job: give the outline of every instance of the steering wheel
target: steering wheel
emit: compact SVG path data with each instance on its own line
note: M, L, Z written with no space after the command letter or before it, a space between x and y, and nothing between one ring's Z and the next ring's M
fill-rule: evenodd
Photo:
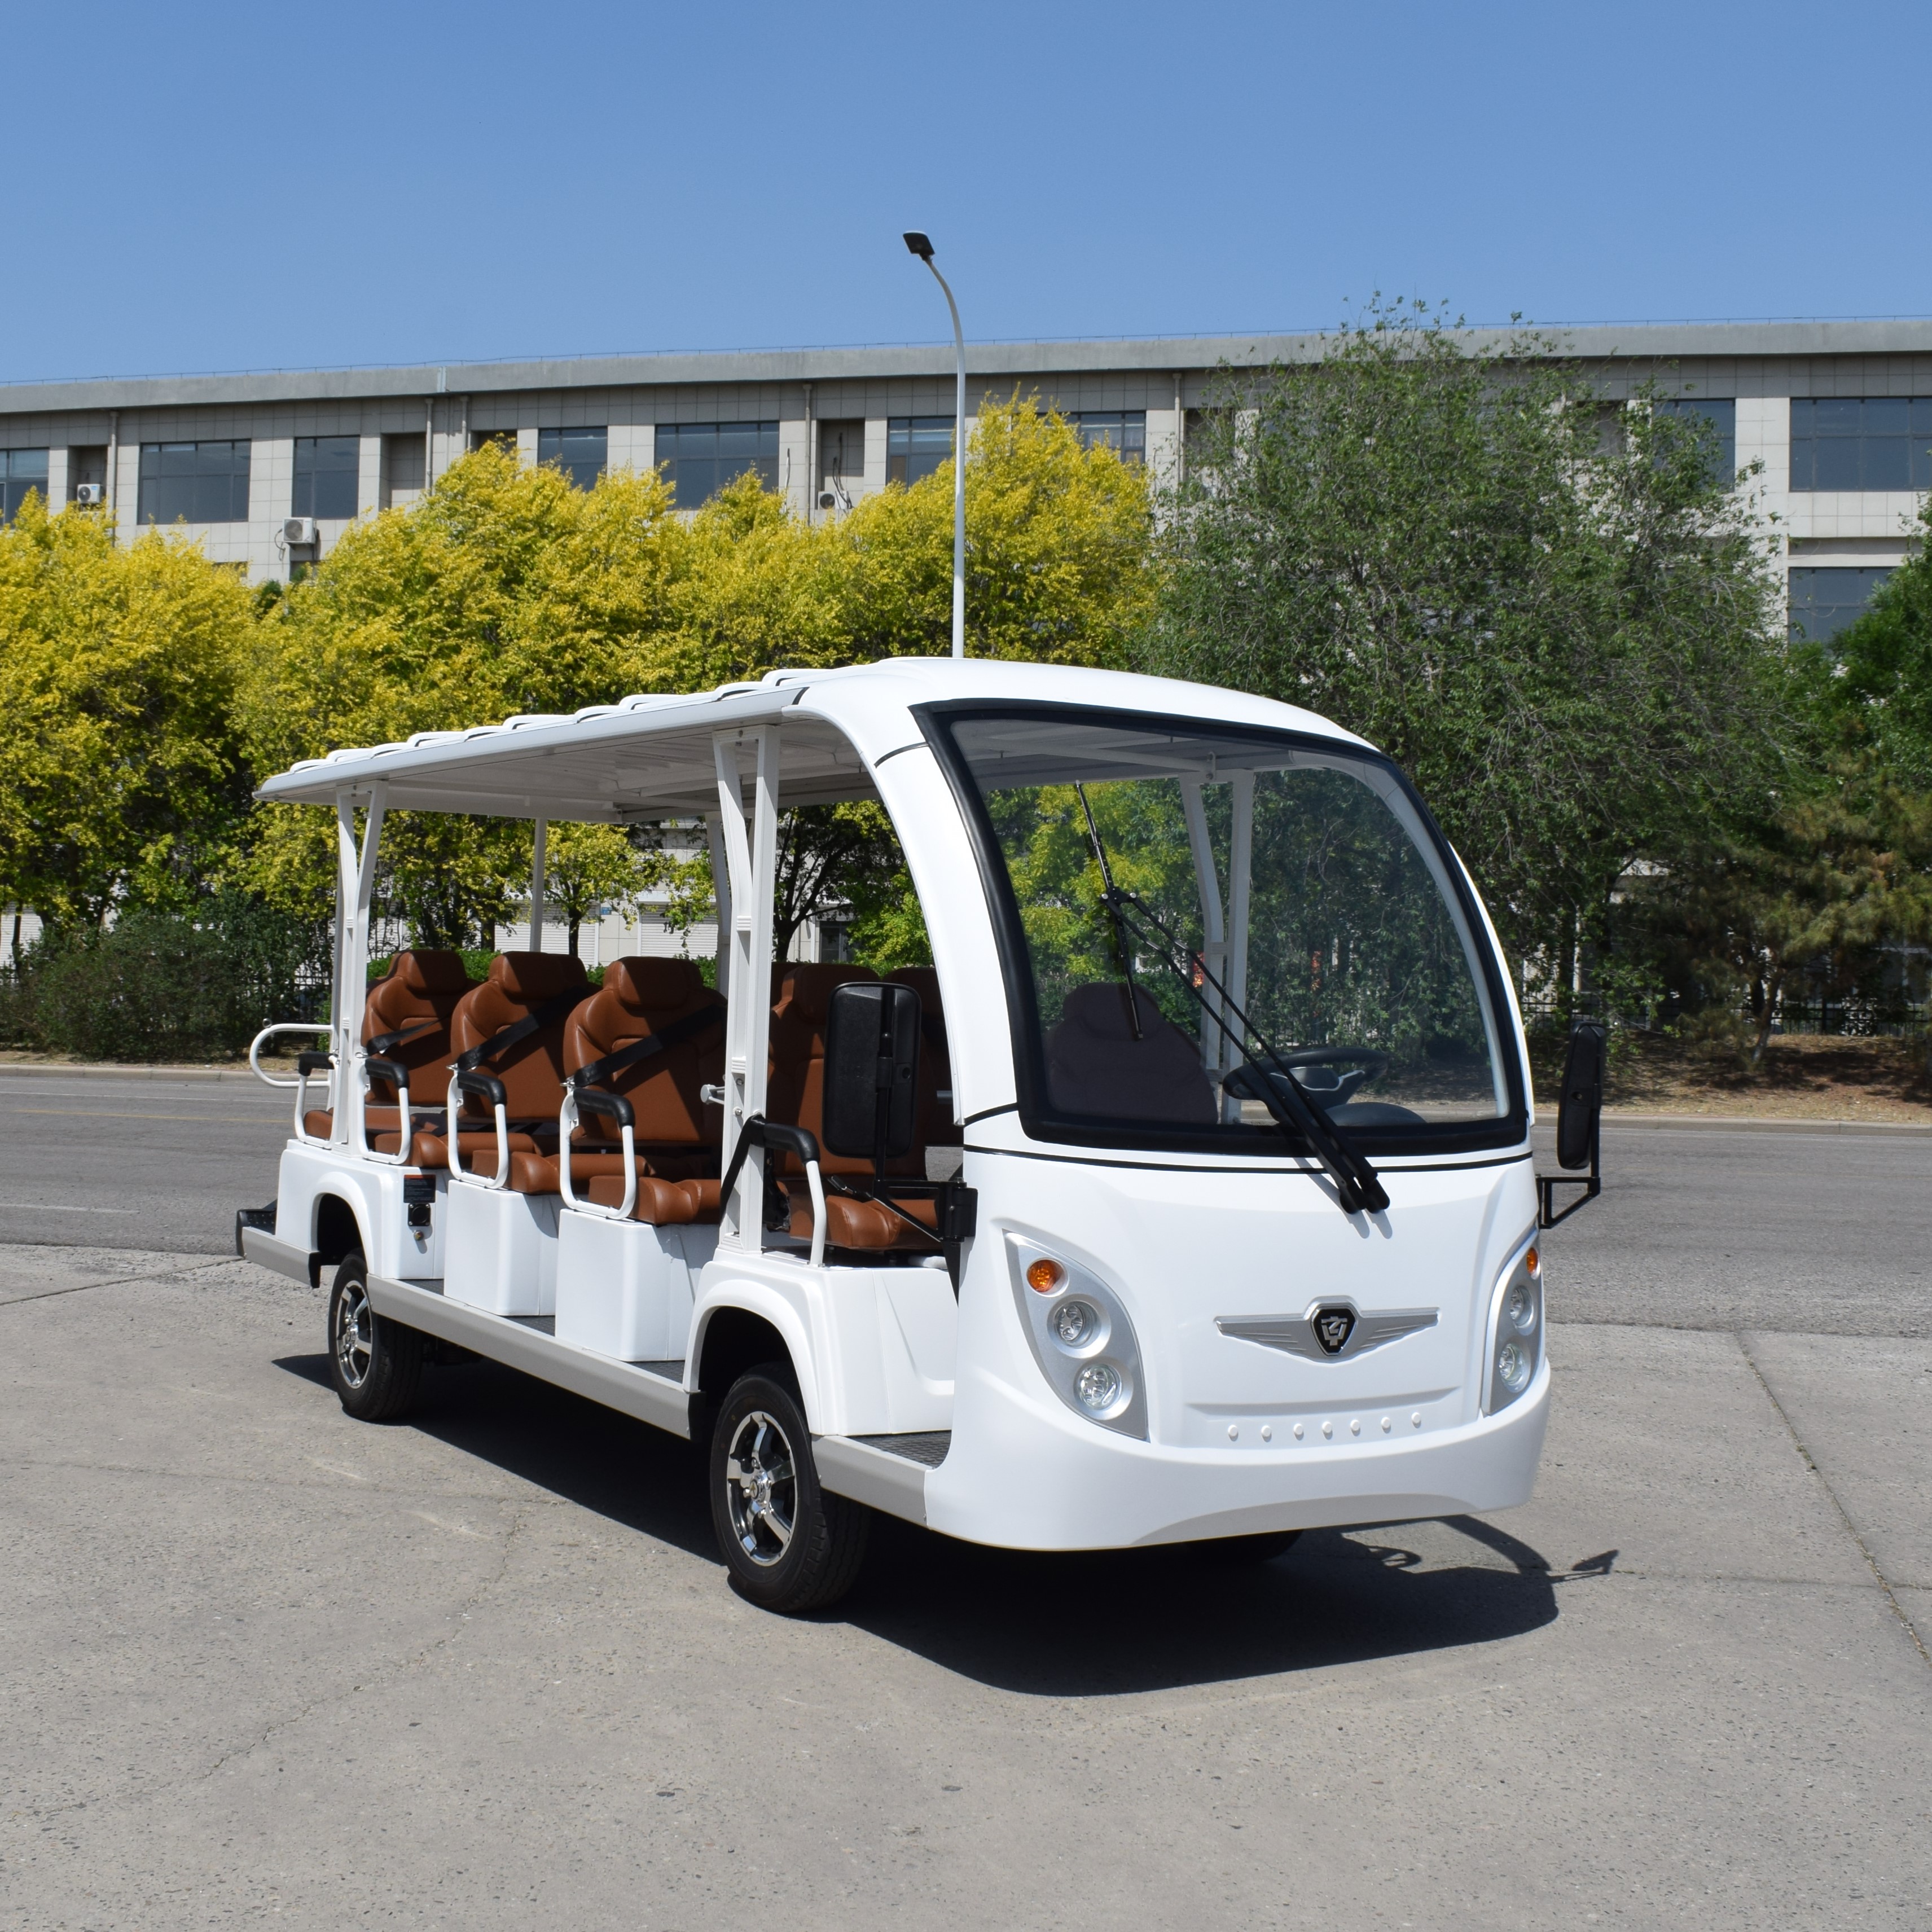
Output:
M1346 1103L1360 1086L1383 1075L1390 1064L1389 1055L1376 1049L1343 1046L1328 1046L1298 1049L1276 1056L1280 1064L1291 1070L1327 1066L1338 1070L1330 1081L1316 1081L1298 1077L1306 1092L1321 1098L1325 1105Z

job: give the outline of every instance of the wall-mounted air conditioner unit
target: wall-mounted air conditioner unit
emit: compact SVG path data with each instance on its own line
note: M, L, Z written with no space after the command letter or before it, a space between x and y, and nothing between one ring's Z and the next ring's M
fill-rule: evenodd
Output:
M284 520L282 528L283 542L290 547L313 545L317 542L317 528L316 519L308 517L290 517Z
M86 507L100 507L105 505L106 496L106 490L104 483L81 483L76 485L74 493L74 500L77 506Z

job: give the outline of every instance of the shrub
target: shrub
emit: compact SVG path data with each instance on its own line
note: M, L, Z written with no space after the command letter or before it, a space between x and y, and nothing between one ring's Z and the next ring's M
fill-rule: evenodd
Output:
M261 1025L299 1016L325 935L245 899L219 902L200 918L132 909L111 927L52 928L27 952L16 982L0 1003L0 1021L10 1042L83 1058L156 1060L241 1054Z

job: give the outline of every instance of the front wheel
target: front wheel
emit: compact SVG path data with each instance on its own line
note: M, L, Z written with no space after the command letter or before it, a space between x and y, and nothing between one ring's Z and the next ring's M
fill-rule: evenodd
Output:
M870 1515L862 1505L821 1490L812 1453L809 1432L796 1398L775 1365L749 1371L733 1385L718 1415L711 1445L708 1484L715 1529L735 1587L754 1604L782 1614L794 1614L830 1605L848 1592L863 1564Z
M388 1420L402 1416L414 1404L424 1365L426 1339L420 1332L376 1314L369 1297L365 1263L353 1254L338 1268L329 1298L327 1331L331 1377L344 1411L356 1419L369 1421Z

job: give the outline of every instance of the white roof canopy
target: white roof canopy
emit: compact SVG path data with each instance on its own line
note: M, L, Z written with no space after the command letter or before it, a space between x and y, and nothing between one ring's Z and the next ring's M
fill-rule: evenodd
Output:
M720 730L778 725L778 790L786 806L879 796L872 769L882 759L923 741L908 707L940 699L1051 703L1275 730L1287 729L1358 745L1363 742L1306 711L1241 694L1124 673L993 662L904 659L831 670L774 671L760 683L728 685L706 694L638 695L566 716L530 716L465 730L421 733L405 742L340 750L300 764L262 784L256 795L266 801L334 804L345 790L364 796L381 783L388 810L430 810L512 818L623 822L715 812L718 802L713 741ZM1042 775L1064 762L1064 726L1042 722L1030 728L1015 723L1015 768L1038 762ZM1120 747L1120 766L1092 746L1095 776L1165 769L1130 730ZM1199 752L1180 754L1174 770L1202 770Z

